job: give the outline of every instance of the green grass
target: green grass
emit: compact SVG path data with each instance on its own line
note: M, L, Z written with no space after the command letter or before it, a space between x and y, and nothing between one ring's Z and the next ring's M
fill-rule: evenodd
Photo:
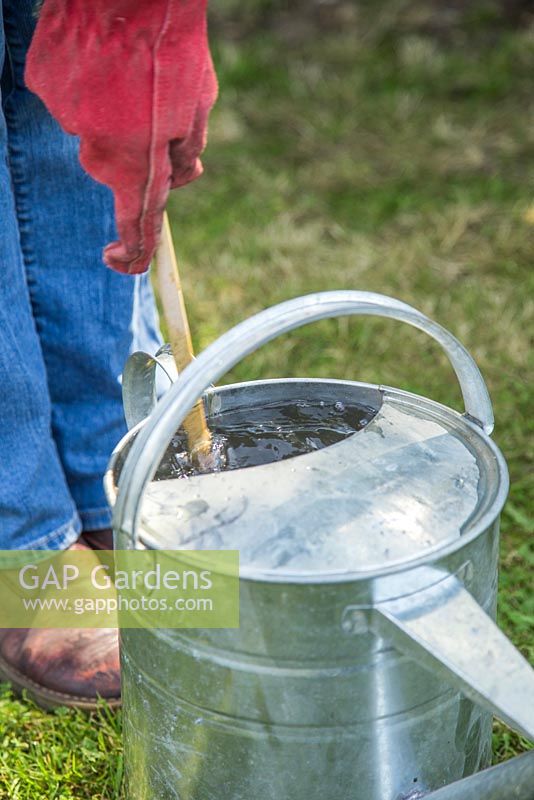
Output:
M121 785L123 768L120 732L121 714L111 712L103 702L98 712L90 716L74 709L61 708L52 713L44 713L28 700L15 700L8 686L0 684L0 797L9 800L117 800L122 797Z
M488 384L496 412L495 437L509 463L512 489L503 515L499 621L523 654L534 662L533 532L532 421L528 376L532 377L534 200L527 170L533 156L531 78L534 71L534 30L506 25L492 2L467 3L465 13L443 11L440 3L386 1L339 4L319 26L311 11L296 15L271 15L274 2L256 2L241 13L242 4L226 0L236 16L232 26L219 8L212 38L222 94L212 118L203 179L172 196L171 213L197 351L232 325L265 306L303 293L336 288L358 288L391 294L418 307L454 332L475 356ZM239 365L227 380L289 375L309 375L359 379L401 386L459 408L461 399L450 369L439 349L419 332L391 321L343 319L314 325L279 339ZM6 690L0 700L0 733L3 743L0 765L0 796L15 800L117 798L121 773L119 718L103 712L90 720L71 711L43 714L27 703L13 700ZM495 760L503 760L527 748L529 744L497 723L494 744ZM258 11L263 13L261 27L254 24Z

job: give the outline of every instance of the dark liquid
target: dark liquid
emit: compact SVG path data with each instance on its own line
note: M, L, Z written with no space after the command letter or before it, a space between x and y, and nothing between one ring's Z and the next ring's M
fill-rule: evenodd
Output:
M333 403L298 401L278 402L220 413L208 420L213 436L213 463L210 471L231 470L279 461L320 449L339 442L367 425L376 414L376 408L339 402ZM194 466L188 453L185 435L180 430L172 439L158 470L155 480L185 477L198 474L199 470Z

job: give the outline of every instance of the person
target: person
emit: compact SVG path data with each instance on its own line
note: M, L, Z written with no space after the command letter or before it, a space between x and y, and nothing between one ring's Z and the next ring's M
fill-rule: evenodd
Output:
M167 191L200 175L199 155L204 145L207 116L215 98L216 86L206 35L206 2L195 0L45 0L37 18L33 0L0 0L0 55L2 112L0 116L0 265L0 451L3 459L0 486L0 549L81 549L111 547L110 514L101 481L112 449L125 431L119 378L130 351L155 352L162 342L147 268L157 243ZM0 637L0 676L27 690L44 706L63 704L92 708L99 694L115 704L121 695L116 629L4 629Z

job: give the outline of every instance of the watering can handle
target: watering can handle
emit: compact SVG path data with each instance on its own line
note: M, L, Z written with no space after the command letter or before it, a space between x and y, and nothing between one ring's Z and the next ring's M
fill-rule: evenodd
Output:
M493 429L493 413L488 391L477 365L462 344L448 331L411 306L393 298L371 292L341 290L307 295L288 301L264 310L232 328L208 347L185 369L148 418L135 440L122 470L114 516L114 528L123 532L133 547L144 489L155 473L168 444L177 429L204 391L246 356L276 337L300 326L326 318L348 315L366 315L388 317L407 323L423 331L439 343L447 355L457 375L462 393L467 417L478 424L489 435Z
M534 796L534 751L529 751L505 762L469 776L439 789L429 794L419 795L424 800L531 800Z

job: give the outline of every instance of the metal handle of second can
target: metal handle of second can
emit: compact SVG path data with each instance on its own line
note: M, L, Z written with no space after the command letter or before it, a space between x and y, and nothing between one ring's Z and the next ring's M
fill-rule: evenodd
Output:
M515 757L508 761L469 776L430 793L415 794L423 800L534 800L534 750Z
M349 315L367 315L393 318L422 330L439 343L447 355L457 375L465 404L466 415L489 435L493 429L493 413L488 391L478 367L466 349L451 333L411 306L393 298L371 292L340 290L307 295L285 302L262 311L232 328L208 347L184 370L147 420L135 439L121 473L118 495L114 511L114 528L123 532L133 548L144 490L155 473L167 446L175 432L197 400L209 386L217 381L241 360L267 342L300 326L327 318Z

